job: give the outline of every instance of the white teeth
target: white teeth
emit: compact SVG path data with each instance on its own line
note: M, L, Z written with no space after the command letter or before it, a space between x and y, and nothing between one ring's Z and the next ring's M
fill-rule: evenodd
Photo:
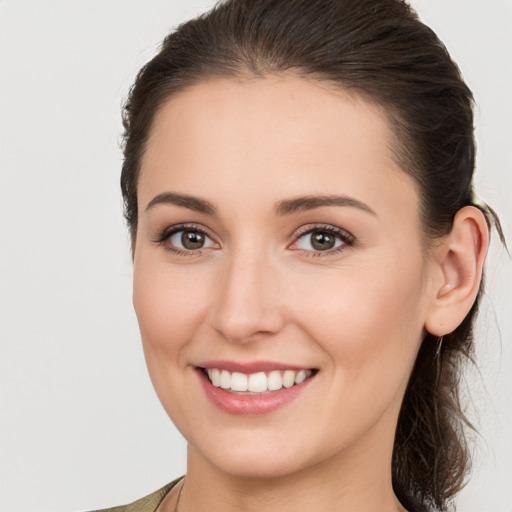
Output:
M220 371L217 369L210 369L208 372L208 374L212 383L215 387L220 387Z
M295 384L299 384L304 381L307 377L306 371L305 370L301 370L296 374L295 379Z
M268 378L268 389L269 391L273 391L281 389L283 385L281 372L279 371L273 371L269 373Z
M224 389L230 389L231 387L231 373L226 370L222 370L220 373L220 377L219 382L220 387Z
M240 392L247 391L248 381L247 375L237 372L233 372L231 376L231 390Z
M291 370L287 370L283 371L275 370L268 373L263 372L259 372L252 374L246 374L239 372L232 373L227 370L222 370L215 368L208 368L206 372L213 386L236 392L263 393L263 392L280 390L284 387L289 388L296 384L300 384L313 374L311 370L301 370L297 371Z
M284 387L289 388L293 386L295 382L295 378L296 372L295 372L291 370L286 370L283 375L282 379Z
M267 378L266 374L263 372L253 374L249 375L248 384L248 391L253 392L263 392L267 391L268 387Z

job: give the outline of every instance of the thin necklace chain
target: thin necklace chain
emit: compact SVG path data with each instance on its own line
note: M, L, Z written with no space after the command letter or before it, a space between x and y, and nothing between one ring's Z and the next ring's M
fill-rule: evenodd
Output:
M182 494L185 482L185 476L182 481L176 504L174 511L174 512L178 512L178 508Z

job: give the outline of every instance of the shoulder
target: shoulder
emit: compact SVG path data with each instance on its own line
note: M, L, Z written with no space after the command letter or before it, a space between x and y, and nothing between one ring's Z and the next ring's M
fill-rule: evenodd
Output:
M92 511L90 512L155 512L160 504L171 490L182 478L182 476L149 495L142 498L130 504L104 509Z

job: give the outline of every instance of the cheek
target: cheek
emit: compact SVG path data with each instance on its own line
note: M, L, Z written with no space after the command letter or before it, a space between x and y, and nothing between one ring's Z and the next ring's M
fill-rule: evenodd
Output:
M204 317L208 298L208 288L207 276L198 276L196 268L191 276L191 267L174 268L154 258L139 256L135 258L134 273L133 301L140 328L144 353L149 374L155 390L162 404L174 423L179 427L181 418L186 417L186 404L192 402L192 398L183 402L179 397L187 397L191 389L187 379L192 377L188 363L188 347Z
M422 284L420 266L415 261L408 264L381 266L366 265L364 272L348 268L324 277L313 286L303 281L309 292L300 294L302 300L296 303L299 318L303 319L303 329L309 331L310 336L330 355L335 365L343 368L345 374L350 374L351 378L378 379L394 372L404 373L404 368L411 368L423 335L424 312Z
M421 282L417 272L406 272L401 273L384 274L368 272L361 273L341 271L338 279L332 277L314 287L315 292L304 295L308 299L296 307L301 307L302 327L330 359L326 373L330 385L324 392L326 407L319 413L325 415L324 424L332 425L333 435L340 429L350 438L373 425L382 417L388 417L390 432L395 428L395 423L406 387L422 338L422 318L423 304ZM345 424L346 413L359 420Z
M207 301L208 281L208 275L198 275L196 270L191 267L173 268L157 261L145 260L141 259L135 262L134 275L133 301L139 324L146 356L149 360L153 353L157 354L172 352L186 345L191 339L205 312L205 305Z

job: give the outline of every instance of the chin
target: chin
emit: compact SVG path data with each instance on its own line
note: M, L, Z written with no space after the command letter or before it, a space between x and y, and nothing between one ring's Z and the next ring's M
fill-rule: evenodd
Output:
M252 479L284 478L301 471L320 462L325 458L329 458L329 454L322 454L311 445L309 451L307 439L301 440L299 435L296 439L290 439L290 435L285 435L281 433L259 432L255 430L253 433L231 432L225 437L210 438L207 443L201 442L196 444L193 439L190 439L189 448L189 456L196 460L200 459L224 473L236 477Z
M217 457L211 457L208 462L219 470L226 474L234 477L250 479L267 479L284 478L304 469L304 465L299 462L295 454L295 461L281 456L276 458L275 451L273 457L266 454L256 453L251 456L244 455L240 456L233 454L219 458Z

